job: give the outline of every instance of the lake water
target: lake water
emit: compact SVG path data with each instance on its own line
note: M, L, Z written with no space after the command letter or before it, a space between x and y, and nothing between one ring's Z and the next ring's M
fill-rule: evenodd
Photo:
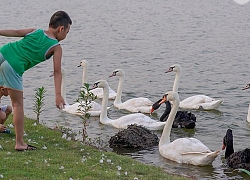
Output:
M228 127L233 129L235 150L240 150L249 146L250 138L250 125L246 120L250 96L250 92L240 90L249 82L250 52L250 4L240 5L231 0L178 0L143 0L96 0L88 1L84 0L64 1L57 0L51 1L28 0L24 1L13 0L1 2L1 29L38 28L46 29L51 15L58 10L64 10L69 13L73 21L70 32L65 40L61 42L63 49L63 65L67 70L67 102L72 103L77 99L81 83L82 69L77 67L81 60L86 58L89 62L88 82L92 83L100 79L107 79L111 87L116 90L118 78L107 78L116 68L124 68L126 76L122 99L126 100L133 97L147 97L153 101L157 100L166 92L172 89L175 73L166 74L165 72L173 63L179 63L183 69L183 73L180 84L179 93L181 99L197 94L205 94L218 99L225 99L218 111L191 111L198 117L195 130L174 129L171 133L171 140L181 137L194 137L199 139L213 151L221 148L223 138ZM24 73L24 80L25 115L34 119L33 105L35 90L43 85L46 89L44 110L41 115L41 121L49 127L53 127L57 125L68 127L77 132L81 130L82 126L80 117L62 112L55 108L54 86L53 81L49 76L53 71L52 61L49 60ZM224 151L217 157L211 166L203 167L180 164L164 159L159 155L157 146L153 148L134 152L128 151L118 152L148 164L161 167L169 173L195 177L202 180L209 179L247 179L246 175L223 167ZM87 130L89 137L94 138L100 137L106 145L111 136L118 132L117 129L100 124L98 118L91 118L88 124ZM111 107L109 113L110 118L115 118L124 115L125 111L119 111ZM18 39L1 37L0 42L2 44ZM2 103L9 103L9 98L2 98ZM159 117L164 108L161 108L155 118ZM160 138L161 132L156 132Z

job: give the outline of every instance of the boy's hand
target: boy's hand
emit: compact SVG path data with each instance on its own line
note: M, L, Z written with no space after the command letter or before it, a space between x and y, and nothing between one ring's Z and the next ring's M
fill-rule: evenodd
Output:
M0 125L0 132L2 132L6 130L6 126L5 126L1 124Z
M59 109L63 109L65 104L65 102L61 95L57 95L56 98L56 107Z

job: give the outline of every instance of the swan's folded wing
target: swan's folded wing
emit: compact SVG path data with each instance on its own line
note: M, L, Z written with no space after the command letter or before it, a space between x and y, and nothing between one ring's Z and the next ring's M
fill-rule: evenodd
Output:
M213 155L211 154L219 154L220 150L219 150L212 152L213 151L199 152L188 152L182 153L182 155L186 155L195 154L201 154L202 155L209 154Z

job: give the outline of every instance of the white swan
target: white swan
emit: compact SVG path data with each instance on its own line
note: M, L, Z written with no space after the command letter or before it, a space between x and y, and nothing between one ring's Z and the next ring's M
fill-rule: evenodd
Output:
M62 73L62 80L61 91L63 99L64 99L65 103L63 110L69 113L77 115L81 115L81 112L78 110L79 108L80 103L78 102L75 103L71 105L67 102L66 97L66 85L65 81L66 72L64 68L61 69ZM91 103L91 107L88 112L90 115L91 116L99 116L101 113L101 105L93 101Z
M202 109L207 110L218 109L218 107L222 104L223 100L217 100L208 96L204 95L196 95L189 97L180 102L180 108L191 109ZM178 93L179 83L182 70L181 66L178 64L173 64L166 73L171 72L175 72L176 74L173 87L173 91Z
M128 100L124 102L121 101L122 90L124 81L125 74L124 70L120 69L116 69L118 70L113 71L112 75L110 75L110 77L117 76L119 77L119 81L117 91L117 95L114 101L114 107L118 108L119 109L123 109L133 112L150 113L151 108L153 104L154 103L147 98L142 97L134 98Z
M213 152L199 140L194 138L179 138L172 142L170 142L170 135L172 127L172 124L174 120L176 114L179 107L179 103L180 103L178 94L175 92L171 91L164 95L162 101L159 103L162 103L168 101L172 101L173 105L173 106L169 115L162 133L162 135L159 142L159 152L163 157L179 163L191 164L199 166L211 165L214 160L218 155L220 151L215 151Z
M247 117L247 120L250 124L250 103L249 105ZM242 90L245 90L250 88L250 83L248 83L244 88L243 86Z
M108 96L108 84L106 80L100 80L95 83L94 84L92 88L98 88L96 87L103 88L104 96L102 100L102 108L100 117L100 121L102 124L106 124L115 127L115 128L126 129L128 125L134 124L141 125L149 129L150 130L162 130L165 124L165 122L160 122L150 118L150 117L144 114L140 113L135 113L126 115L121 117L117 119L112 119L108 118L107 114Z
M79 63L81 64L77 66L80 67L84 68L83 69L82 80L82 87L86 82L87 84L87 80L88 64L89 64L87 60L83 60ZM103 90L102 88L99 88L91 90L92 93L98 97L96 98L98 98L102 99L103 97ZM112 89L109 87L109 99L115 99L116 95L116 92Z

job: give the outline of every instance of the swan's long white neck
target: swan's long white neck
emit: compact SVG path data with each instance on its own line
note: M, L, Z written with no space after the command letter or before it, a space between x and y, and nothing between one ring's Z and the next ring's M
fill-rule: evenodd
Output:
M121 104L122 103L121 98L123 86L124 80L124 76L120 76L119 79L118 88L117 89L117 93L116 97L114 101L114 105L119 104Z
M250 124L250 103L249 105L247 118L247 120Z
M86 82L87 84L87 77L88 65L86 62L84 66L83 65L82 79L82 85L83 87Z
M66 82L65 75L65 70L62 70L62 76L61 89L61 93L66 105L68 105L68 103L66 99L66 84L65 80Z
M178 93L179 83L181 74L181 70L180 70L176 72L175 78L173 86L173 91Z
M172 127L173 122L175 117L178 110L180 101L178 96L176 96L174 102L173 100L173 105L170 113L166 121L166 123L163 130L162 135L159 142L159 146L162 146L164 144L169 144L170 142L170 135Z
M103 87L103 92L102 107L100 117L100 122L103 124L111 123L109 122L112 121L108 118L107 113L108 100L109 92L109 88L110 87L107 86Z

